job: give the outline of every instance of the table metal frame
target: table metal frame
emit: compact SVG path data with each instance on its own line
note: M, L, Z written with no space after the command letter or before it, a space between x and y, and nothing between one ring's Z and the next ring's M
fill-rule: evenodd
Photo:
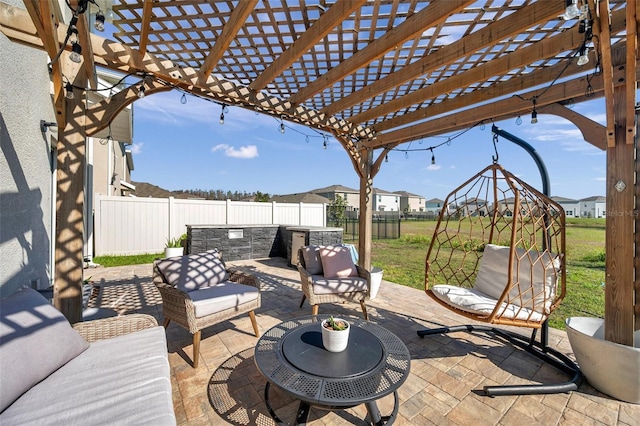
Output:
M355 318L347 318L352 327L357 327L369 333L379 341L382 348L382 358L374 367L350 377L322 377L306 372L292 364L286 357L283 350L283 344L287 336L293 333L301 327L308 327L311 331L316 323L319 331L321 322L328 315L319 315L297 318L285 321L273 327L263 334L256 344L255 353L256 368L267 378L264 394L265 402L270 415L279 424L286 424L281 421L269 403L269 392L272 385L300 401L295 424L305 424L311 407L315 407L325 410L342 410L365 403L372 425L392 425L396 417L399 406L397 390L408 377L410 369L410 354L403 342L394 334L377 324ZM390 415L382 416L376 404L377 400L392 393L394 394L394 408ZM326 351L328 358L336 354Z

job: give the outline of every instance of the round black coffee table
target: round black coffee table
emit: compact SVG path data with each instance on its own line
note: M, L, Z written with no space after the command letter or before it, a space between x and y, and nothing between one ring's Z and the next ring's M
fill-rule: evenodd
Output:
M320 322L329 316L319 315L298 318L282 322L264 333L257 343L255 350L255 361L258 369L267 379L264 398L270 414L278 424L284 424L269 404L269 389L271 384L300 401L296 424L305 424L311 406L329 410L344 409L362 404L366 405L371 422L376 425L391 425L395 420L399 407L397 390L410 374L410 354L403 342L394 334L380 326L370 322L354 318L347 318L351 325L349 344L343 352L333 353L325 350L322 344ZM376 404L376 400L393 393L395 399L393 411L390 416L382 416Z

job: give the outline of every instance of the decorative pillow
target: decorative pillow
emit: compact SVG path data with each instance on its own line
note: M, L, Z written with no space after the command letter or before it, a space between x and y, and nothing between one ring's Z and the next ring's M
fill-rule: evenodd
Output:
M541 252L534 251L528 252L521 248L516 248L516 255L514 261L512 283L513 287L510 291L506 302L519 306L528 308L546 314L555 295L556 285L558 276L559 258L547 251ZM495 299L499 299L507 284L508 278L508 267L510 247L488 244L485 248L474 287L477 290Z
M323 267L320 256L320 250L319 246L310 245L302 248L303 259L305 264L305 269L312 275L323 275Z
M40 294L34 290L25 288L0 301L0 375L0 412L10 405L24 393L32 387L87 349L90 345L71 326L65 317Z
M325 278L342 278L354 276L358 276L357 268L353 262L350 251L348 248L341 246L326 246L320 248L320 255Z
M194 254L160 260L157 264L158 269L164 277L166 282L185 292L189 292L203 288L211 287L228 280L229 276L224 263L220 258L220 253L215 249L198 254Z

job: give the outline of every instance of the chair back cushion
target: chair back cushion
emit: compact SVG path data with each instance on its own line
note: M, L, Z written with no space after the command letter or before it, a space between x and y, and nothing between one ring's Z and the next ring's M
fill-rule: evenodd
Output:
M505 302L542 313L548 314L548 310L555 296L556 286L560 264L559 257L548 252L528 251L517 247L512 272L512 287ZM487 244L483 254L474 287L477 291L496 299L500 298L508 282L508 271L510 247Z
M307 271L311 275L323 275L323 268L320 256L320 247L315 245L310 245L301 247L303 266Z
M328 278L334 278L357 277L358 273L357 269L351 257L351 252L347 247L341 246L333 246L328 246L320 247L320 255L323 271L323 275Z
M10 405L24 393L32 387L46 378L61 367L87 349L89 345L71 326L65 317L40 294L34 290L25 288L0 301L0 369L1 373L0 412Z
M193 291L214 286L227 280L229 276L224 263L221 259L218 251L215 249L198 254L193 254L163 259L157 262L158 271L164 276L165 282L185 292Z

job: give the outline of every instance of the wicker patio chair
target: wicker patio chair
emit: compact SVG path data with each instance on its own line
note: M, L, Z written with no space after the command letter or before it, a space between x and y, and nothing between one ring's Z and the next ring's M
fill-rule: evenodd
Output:
M302 300L300 306L301 308L307 298L312 308L312 314L317 316L319 308L319 304L325 303L348 302L359 302L361 306L364 319L368 321L368 316L365 301L369 294L370 272L360 266L356 265L358 277L332 278L328 278L324 276L322 268L316 267L314 271L314 265L306 265L305 256L309 259L309 252L319 248L315 246L304 246L299 249L298 263L297 267L300 274L301 284L301 288L303 292Z
M216 304L216 296L206 301L201 297L208 289L185 292L180 289L173 283L166 282L165 277L158 268L159 260L154 262L153 273L153 280L161 295L163 303L162 307L164 318L163 325L166 329L172 320L189 331L193 336L193 367L197 369L198 363L201 331L205 328L245 313L249 314L255 335L259 338L259 331L254 311L261 306L260 283L256 276L232 269L227 269L229 276L225 284L227 289L221 292L218 298L221 302L224 298L234 297L233 291L237 290L238 296L242 293L252 293L246 291L248 287L257 289L257 298L252 296L251 300L241 300L241 296L234 299L238 300L231 306L203 316L198 316L196 306L204 302ZM229 284L238 284L237 289L233 288Z
M142 330L158 326L156 319L152 316L144 314L131 314L122 316L106 318L102 319L75 323L73 327L84 339L90 343L101 340L112 338Z

